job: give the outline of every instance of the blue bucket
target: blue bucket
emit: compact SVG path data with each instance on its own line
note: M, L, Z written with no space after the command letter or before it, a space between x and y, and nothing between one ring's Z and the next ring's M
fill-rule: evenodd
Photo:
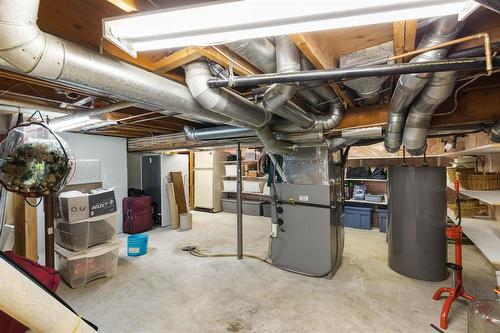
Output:
M146 234L136 234L134 235L129 235L128 238L127 242L128 248L128 256L141 256L147 253L148 240L149 236Z

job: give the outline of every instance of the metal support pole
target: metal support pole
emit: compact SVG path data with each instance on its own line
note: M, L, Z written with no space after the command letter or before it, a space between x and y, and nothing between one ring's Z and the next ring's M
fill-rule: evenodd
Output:
M55 208L55 194L52 193L42 199L44 200L44 211L45 221L44 219L45 227L45 265L49 267L54 268L54 230Z
M242 260L243 256L243 242L242 209L242 184L241 165L242 167L240 142L238 142L237 147L237 258Z

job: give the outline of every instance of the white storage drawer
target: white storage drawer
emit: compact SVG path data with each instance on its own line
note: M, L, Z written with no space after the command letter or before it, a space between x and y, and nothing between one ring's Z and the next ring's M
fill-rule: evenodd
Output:
M70 223L63 220L56 220L55 231L55 239L57 244L67 249L74 251L82 251L87 249L92 246L112 240L116 234L116 224L117 214L109 218L96 221L87 221Z
M223 191L228 192L236 192L237 188L237 182L234 180L223 180Z
M86 251L80 252L73 252L56 245L56 253L58 270L62 278L73 288L78 288L93 280L104 277L112 277L117 271L120 242L117 241L109 243L105 243L91 248Z
M225 165L225 176L231 176L236 177L237 175L237 165L233 164L227 164L229 165Z
M243 191L245 192L249 192L262 193L264 186L266 182L262 181L243 181Z

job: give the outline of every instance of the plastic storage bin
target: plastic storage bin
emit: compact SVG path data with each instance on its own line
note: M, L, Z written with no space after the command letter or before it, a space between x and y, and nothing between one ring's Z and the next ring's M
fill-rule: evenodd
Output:
M243 201L243 214L247 215L256 216L262 216L262 207L263 201Z
M263 216L267 217L271 217L271 203L264 203L263 202L262 207Z
M258 216L262 216L262 204L266 202L262 201L259 201L243 200L242 206L242 210L243 214L247 215ZM236 199L221 199L223 211L229 213L237 213L237 203Z
M116 215L107 219L92 221L86 221L70 223L62 220L57 220L55 228L55 239L57 244L67 249L74 251L82 251L87 249L92 246L112 240L116 233L115 224L116 226Z
M149 236L146 234L136 234L132 235L129 235L127 239L127 252L128 256L141 256L147 253L148 242Z
M385 233L387 229L388 213L387 209L375 209L376 214L377 212L377 216L379 227L379 231Z
M228 192L236 192L237 188L237 182L233 180L223 180L223 191Z
M379 194L367 193L365 195L365 200L371 202L383 202L384 200L384 196L383 194Z
M83 286L89 282L96 279L106 277L112 277L117 271L120 242L117 241L98 245L82 252L73 252L56 245L56 253L58 270L63 279L73 288L77 288Z
M371 216L373 209L372 207L354 206L345 206L345 217L346 227L362 229L371 229Z
M221 199L222 207L223 212L232 213L236 213L237 211L236 199Z
M225 176L231 176L236 177L237 175L237 165L233 164L229 164L224 166L225 168Z
M243 191L245 192L249 192L262 193L264 186L267 183L263 181L243 181Z

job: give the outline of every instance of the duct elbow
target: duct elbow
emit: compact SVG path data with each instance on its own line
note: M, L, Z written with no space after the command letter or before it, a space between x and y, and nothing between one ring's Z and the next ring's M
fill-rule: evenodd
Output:
M281 142L276 139L271 130L268 126L267 126L262 129L256 131L258 137L262 143L266 151L273 154L286 155L290 154L292 151L291 147L285 145Z
M193 127L189 126L184 126L183 130L185 137L186 141L194 142L198 141L198 140L195 134L195 130Z
M317 117L317 122L316 120L317 127L319 127L323 130L330 130L335 128L341 121L344 115L345 109L341 102L337 101L338 102L332 102L331 105L329 114L327 115Z
M490 140L496 143L500 143L500 120L493 124L493 125L491 129L490 136Z

